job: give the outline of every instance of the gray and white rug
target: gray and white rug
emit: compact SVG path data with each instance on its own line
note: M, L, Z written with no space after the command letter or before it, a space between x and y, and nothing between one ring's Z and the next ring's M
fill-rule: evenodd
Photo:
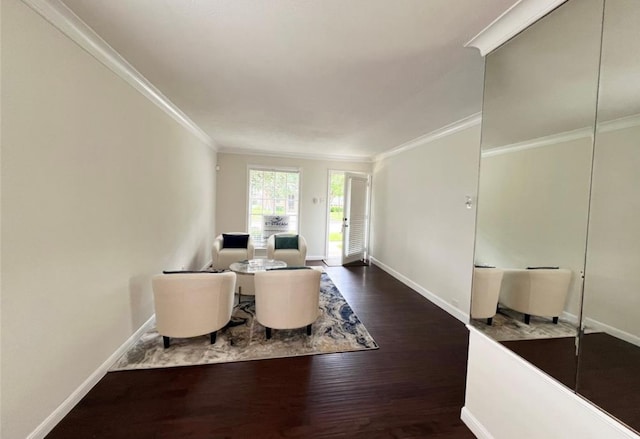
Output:
M172 339L169 349L163 349L162 338L154 328L143 335L137 343L116 362L110 371L172 367L231 362L362 350L377 349L377 344L325 272L321 279L320 312L319 318L313 323L311 336L307 336L305 328L290 330L273 330L271 339L267 340L264 327L255 320L255 305L253 301L241 303L234 308L231 324L218 332L216 343L211 345L208 335L183 339Z
M498 341L524 340L550 338L572 337L576 335L577 330L576 326L568 322L561 320L555 325L550 318L531 316L529 325L525 324L523 314L508 308L501 307L498 313L494 316L492 326L486 325L486 319L471 320L471 324L477 329L494 339Z

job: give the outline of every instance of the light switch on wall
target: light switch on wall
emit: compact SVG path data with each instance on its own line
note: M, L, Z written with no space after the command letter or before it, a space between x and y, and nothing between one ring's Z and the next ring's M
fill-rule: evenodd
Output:
M473 205L472 197L470 196L465 196L465 205L467 209L471 209Z

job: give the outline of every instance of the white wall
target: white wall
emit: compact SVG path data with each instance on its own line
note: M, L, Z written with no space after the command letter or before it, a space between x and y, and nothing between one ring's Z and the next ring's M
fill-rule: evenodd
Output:
M448 136L383 159L375 163L373 179L371 246L372 260L405 282L460 319L466 321L469 314L474 242L475 208L467 209L465 205L465 196L476 197L480 138L480 126L476 125Z
M208 259L214 224L215 183L213 173L216 161L215 152L18 0L2 0L2 252L2 341L1 437L9 439L28 437L153 314L150 276L166 268L200 268Z
M554 438L609 439L638 438L638 436L598 409L503 346L483 334L469 325L470 333L469 360L467 367L467 374L465 406L462 411L462 418L479 439L525 439Z
M299 233L305 237L308 249L307 256L311 258L325 257L327 214L328 176L329 170L341 170L371 173L371 163L329 161L254 155L218 153L218 164L220 169L217 173L217 204L216 229L217 233L232 231L247 231L247 214L248 170L250 165L296 168L301 170L300 192L300 228ZM324 202L316 204L312 201L314 197L323 198Z
M573 275L565 310L577 318L580 313L582 284L581 273L584 267L591 168L592 142L591 137L587 137L524 150L505 150L500 155L482 156L479 190L475 263L494 265L503 268L525 268L529 266L558 266L572 270Z
M640 295L638 291L640 284L640 229L637 224L640 213L640 200L637 191L640 186L640 150L638 142L640 135L640 126L598 133L596 139L591 211L590 216L583 313L587 327L601 329L640 346L640 320L637 315L640 308Z

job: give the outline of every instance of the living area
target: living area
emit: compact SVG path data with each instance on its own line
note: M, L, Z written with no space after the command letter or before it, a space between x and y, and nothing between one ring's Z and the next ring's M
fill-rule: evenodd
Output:
M500 437L553 437L536 433L615 431L622 438L625 428L470 325L479 172L484 54L464 44L504 12L540 2L445 0L394 2L371 0L304 2L191 2L48 0L1 0L2 221L1 238L1 436L8 439L90 437L439 437L443 438ZM157 327L161 299L154 298L154 278L180 281L192 274L220 280L224 315L198 336ZM309 276L312 316L282 328L260 315L284 289L280 279L261 311L259 277ZM269 257L269 236L259 232L267 216L288 216L289 232L306 250L302 269L244 274L267 260L284 261L285 257ZM331 176L337 173L360 175L368 211L352 223L341 207L332 214ZM343 267L323 264L335 225L358 231L354 246L365 250L370 265ZM224 250L224 234L247 233L245 252L217 268L214 246ZM253 171L286 175L280 193L267 197L251 189ZM488 409L488 429L462 409L466 403ZM277 303L274 315L287 318L299 315L286 304ZM260 241L252 256L248 239ZM176 308L168 305L170 324ZM530 9L526 19L540 19ZM521 389L534 389L523 399ZM217 270L222 273L184 273Z
M419 147L373 162L371 155L349 156L314 146L306 155L223 149L174 107L159 107L150 89L136 89L96 58L101 54L87 52L66 35L22 1L2 2L2 106L3 110L2 166L2 429L7 438L44 437L91 389L109 385L112 366L151 325L154 308L151 278L165 270L200 270L211 262L213 241L223 232L248 231L248 170L251 166L300 171L298 234L306 239L308 263L317 264L325 255L330 171L348 171L372 175L370 251L380 265L398 277L408 273L421 291L461 318L468 314L472 242L451 246L462 235L473 237L473 214L460 203L443 202L448 198L464 200L463 194L473 191L477 124ZM387 346L370 378L385 383L385 370L397 363L397 389L428 388L437 383L417 382L422 369L410 364L426 337L419 330L421 317L437 308L376 267L354 267L341 274L342 267L323 267L337 287L369 331L379 325L374 340ZM313 365L323 364L332 379L338 379L343 364L354 367L348 375L357 388L366 384L359 379L375 362L361 354L380 350L316 356L291 363L264 364L255 361L215 365L218 386L226 373L241 374L255 368L287 368L298 387L310 382L299 374L313 374ZM464 428L458 416L463 397L465 325L437 313L432 323L447 321L455 324L453 349L459 374L450 380L455 401L447 415L455 430ZM131 380L162 388L148 380L170 369L118 372L139 375ZM172 379L197 380L200 368L171 372ZM359 293L367 278L383 282L381 291L370 285L369 294ZM452 172L444 170L443 163L458 161L461 155L470 159ZM383 387L371 385L370 404L379 402L374 393L388 391ZM410 419L387 428L398 428L419 418L419 403ZM421 250L406 260L407 249L431 248L428 255ZM424 125L402 136L417 137L425 131ZM334 427L347 429L357 412ZM46 255L46 262L34 267L34 256ZM396 358L403 349L407 356L403 368ZM397 327L402 339L395 332L385 335L384 327ZM481 60L473 55L469 63L479 68ZM441 259L438 249L446 250L451 260ZM381 146L400 141L378 138ZM437 129L442 123L436 119L427 130ZM389 404L380 404L374 411L381 414ZM407 200L422 199L422 204L411 206ZM328 401L334 387L326 381ZM163 405L157 415L174 411ZM250 398L252 387L239 398ZM375 422L362 430L379 428ZM238 390L229 389L228 400ZM435 207L442 215L430 215ZM108 426L99 430L108 435Z
M234 232L220 235L213 241L211 265L200 271L167 271L152 278L155 322L115 363L111 371L187 366L374 349L378 347L369 333L320 264L312 266L306 264L306 245L304 236L286 232L269 235L267 242L267 258L255 258L254 243L250 234Z

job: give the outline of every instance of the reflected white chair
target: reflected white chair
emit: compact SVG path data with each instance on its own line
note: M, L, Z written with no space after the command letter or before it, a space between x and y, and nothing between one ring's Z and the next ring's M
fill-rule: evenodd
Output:
M478 319L487 319L487 324L491 326L492 320L496 313L504 271L497 268L478 268L474 268L473 279L471 303L471 318Z
M210 334L211 345L215 343L217 331L225 326L230 321L234 302L234 288L236 280L236 274L232 272L222 273L183 273L155 275L152 279L157 331L163 336L164 348L170 347L170 337L184 338Z
M212 265L214 269L229 269L230 264L239 261L253 259L255 250L253 241L250 235L245 232L230 232L219 235L215 239L212 248ZM254 287L253 276L247 275L238 275L236 282L236 291L244 295L254 295ZM243 235L248 235L247 245L246 248L234 248L224 247L224 235L238 236Z
M546 317L551 317L554 323L558 323L558 318L563 312L572 276L571 270L565 269L509 269L505 271L500 297L500 303L523 314L525 323L529 324L531 315Z
M319 301L321 273L317 270L309 269L282 269L255 273L255 294L256 320L265 327L267 340L271 338L272 329L292 329L306 326L307 335L311 335L312 323L319 317Z
M289 233L281 233L277 234L274 234L269 237L267 241L267 258L279 260L286 262L288 266L305 266L306 262L307 246L305 238L301 235L297 235ZM297 236L297 248L277 248L279 244L275 242L279 238L292 238Z

